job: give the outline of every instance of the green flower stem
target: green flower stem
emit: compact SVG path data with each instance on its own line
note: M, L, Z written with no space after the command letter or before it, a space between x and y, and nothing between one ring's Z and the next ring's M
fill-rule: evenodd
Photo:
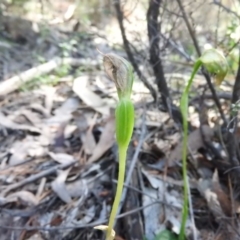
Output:
M196 62L195 62L192 73L182 95L180 103L180 107L183 118L183 138L182 161L182 167L184 187L184 201L182 213L182 219L180 231L179 236L179 240L185 240L185 227L188 216L188 197L189 193L188 190L187 165L187 159L188 137L188 99L190 88L192 84L194 77L201 66L204 65L209 72L215 75L216 84L219 86L227 74L228 68L227 62L224 56L218 51L214 49L207 50Z
M188 189L187 168L187 157L188 129L188 101L189 91L193 80L195 75L199 69L201 65L201 61L197 61L194 65L194 68L190 78L182 96L180 104L181 111L183 118L183 139L182 160L182 170L183 174L184 190L184 201L182 213L182 220L179 237L179 240L184 240L185 238L185 227L188 215L188 194L189 196Z
M116 193L109 221L108 225L107 236L107 240L112 240L112 238L111 233L113 228L116 215L121 198L122 193L123 189L124 182L125 176L126 159L127 153L127 148L129 147L122 146L124 147L119 147L119 164L118 177L118 181Z
M133 68L129 62L122 58L114 54L108 54L104 56L104 64L105 70L109 77L115 84L117 90L119 101L117 105L115 113L116 133L116 139L118 147L119 155L119 165L118 180L116 194L110 216L109 223L107 229L107 240L113 240L115 233L113 229L115 219L118 209L121 198L124 183L126 162L127 150L132 136L134 125L134 106L130 98L131 96L132 88L134 77Z
M121 198L123 187L124 182L125 174L126 161L127 151L131 138L133 130L134 122L134 107L132 102L128 97L124 97L122 98L121 98L116 108L115 114L116 122L116 138L118 146L119 156L119 162L118 181L116 194L113 205L108 226L107 236L107 240L112 240L112 236L111 233L113 228L114 222L118 208Z

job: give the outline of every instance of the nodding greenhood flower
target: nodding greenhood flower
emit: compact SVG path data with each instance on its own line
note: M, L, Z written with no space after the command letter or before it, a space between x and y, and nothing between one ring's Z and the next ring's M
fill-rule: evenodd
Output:
M125 59L114 54L105 54L103 61L105 71L109 77L115 84L118 94L119 101L116 108L115 113L116 135L116 140L118 145L119 163L119 169L117 189L109 220L109 224L103 228L107 230L106 240L112 240L115 234L113 230L114 222L116 216L122 193L123 186L124 182L125 174L126 161L127 151L132 135L134 126L134 106L130 98L131 96L132 88L134 77L133 68L131 64Z
M199 59L206 68L208 71L210 73L214 75L216 85L218 85L219 86L222 82L227 74L228 70L228 65L227 61L222 52L216 49L207 49Z
M184 186L184 202L182 214L182 219L180 231L179 236L179 240L185 240L185 227L188 215L188 190L187 167L187 153L188 131L188 101L190 88L192 84L194 78L197 72L202 65L206 68L209 73L214 75L216 84L219 85L221 84L227 74L228 70L228 66L227 61L224 56L219 50L214 49L210 49L205 51L201 57L195 62L192 73L188 82L185 88L181 97L180 107L183 118L183 128L184 132L183 136L182 159L182 166Z
M134 123L134 107L132 102L130 99L134 77L133 68L131 64L128 61L121 57L111 53L104 55L103 61L105 70L110 79L114 82L118 93L119 101L115 111L116 121L116 139L119 146L128 146L131 139Z
M123 58L112 53L104 55L103 62L105 70L110 79L114 82L117 89L119 99L120 99L124 97L130 98L131 92L132 92L133 78L134 80L133 68L131 64L126 60Z

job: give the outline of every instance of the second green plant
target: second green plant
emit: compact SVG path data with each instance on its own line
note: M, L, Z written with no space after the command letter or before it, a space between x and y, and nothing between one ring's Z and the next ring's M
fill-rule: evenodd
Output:
M179 240L185 240L185 227L187 219L188 213L188 190L187 169L187 151L188 145L187 147L188 139L188 102L189 92L194 78L199 69L203 66L206 68L209 73L215 76L215 81L217 85L220 85L226 75L228 71L228 65L226 60L223 54L218 50L214 49L210 49L205 51L201 57L195 62L191 76L185 88L181 98L180 107L183 118L183 138L182 161L182 166L184 186L184 203L182 213L182 219L180 232L179 236Z

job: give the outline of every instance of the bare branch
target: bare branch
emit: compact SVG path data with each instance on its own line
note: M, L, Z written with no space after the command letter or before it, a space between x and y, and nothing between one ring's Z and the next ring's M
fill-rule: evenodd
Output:
M231 116L228 128L227 147L228 149L229 159L231 163L234 167L237 166L239 166L239 162L240 156L239 149L236 137L236 133L238 122L238 110L237 112L236 110L231 112ZM239 102L240 96L240 47L239 50L239 63L238 70L235 81L232 94L232 99L231 101L233 106ZM239 174L240 170L239 168L238 168L235 169L239 171L237 171Z
M172 116L175 122L180 123L178 122L182 122L182 118L180 113L178 109L174 106L173 106L171 101L167 84L164 74L164 72L161 59L159 55L160 55L159 42L160 38L159 35L160 29L160 25L158 21L160 4L161 4L161 0L151 0L149 4L149 6L147 14L148 34L150 45L150 62L152 66L156 79L156 81L159 91L161 94L162 101L164 106Z
M125 30L123 23L123 15L120 4L120 0L113 0L115 7L118 21L122 36L124 47L130 62L132 63L134 69L138 76L151 93L155 102L157 99L157 94L154 88L153 87L144 76L140 70L135 60L128 40L126 35Z
M217 0L213 0L213 4L214 4L220 7L226 11L227 12L232 14L239 19L240 19L240 15L239 15L234 11L233 11L229 8L222 4L221 1Z
M188 61L190 61L190 62L194 60L185 52L183 48L182 48L173 40L169 37L168 39L164 34L160 33L161 37L168 41L169 44L182 56Z
M199 57L201 56L201 51L197 41L197 39L190 23L188 19L188 17L182 4L181 0L177 0L178 4L183 16L183 18L187 27L189 33L193 42L195 48ZM205 77L209 87L213 96L213 98L218 109L222 119L225 125L227 125L227 122L220 103L219 99L217 95L214 87L211 81L211 79L209 75L205 69L203 68L202 67L202 72L204 76Z

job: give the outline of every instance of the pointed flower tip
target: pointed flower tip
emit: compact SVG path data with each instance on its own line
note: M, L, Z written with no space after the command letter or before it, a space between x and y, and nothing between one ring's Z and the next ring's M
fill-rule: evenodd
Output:
M131 93L132 89L133 81L133 68L131 64L128 61L121 57L115 54L112 53L104 55L103 62L103 66L104 64L105 71L109 78L114 82L118 92L119 97L127 96L129 97Z
M216 84L217 85L219 86L222 82L226 76L228 71L228 64L226 59L224 55L220 50L214 49L207 49L203 54L200 59L203 64L209 72L210 73L214 75Z

